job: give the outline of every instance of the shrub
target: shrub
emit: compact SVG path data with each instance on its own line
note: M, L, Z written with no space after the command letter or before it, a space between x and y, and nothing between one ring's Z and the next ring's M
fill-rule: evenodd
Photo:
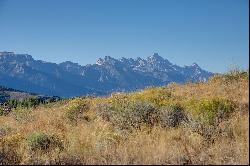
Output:
M160 107L164 105L164 102L169 100L170 98L171 100L171 92L165 87L159 87L157 88L148 88L142 91L135 93L130 96L130 99L139 100L151 103L155 106Z
M77 120L82 118L82 113L85 111L89 108L89 104L88 101L80 98L76 98L76 99L71 100L67 105L65 109L65 116L68 120L72 122L76 122Z
M208 124L203 123L200 121L190 118L189 120L188 118L188 123L185 123L186 126L190 129L192 130L190 131L197 133L202 136L205 140L206 141L210 142L211 140L212 142L212 137L213 137L216 131L216 126Z
M237 69L233 69L228 72L229 73L224 74L225 79L230 81L231 80L239 80L241 78L247 78L249 74L248 72L243 70Z
M224 74L218 74L214 76L209 79L211 81L221 81L226 84L226 85L235 81L239 81L241 79L248 79L249 75L249 71L242 70L235 68L237 69L233 69Z
M46 134L42 133L34 133L30 135L27 139L28 144L31 148L32 150L35 149L47 149L49 147L50 141L49 137Z
M213 125L213 124L217 123L224 118L229 115L229 113L233 111L234 107L234 103L228 100L216 97L213 98L201 99L197 101L198 100L192 100L187 103L187 108L190 112L194 118L199 120L203 123L209 124Z
M58 138L54 136L50 136L44 133L40 132L36 132L29 135L26 140L31 150L47 150L52 147L54 148L58 147L56 148L62 149L63 147L62 143Z
M171 106L164 107L159 111L158 115L159 114L160 125L164 127L175 127L181 124L182 122L187 121L187 117L185 113L183 108L179 105L173 105Z
M98 114L104 119L111 122L112 124L121 129L127 129L138 128L143 124L152 125L154 124L154 120L157 118L156 115L157 110L156 109L153 105L146 102L140 101L126 101L124 102L120 102L120 104L115 103L105 104L99 105L99 109Z
M21 156L19 152L18 154L18 148L19 148L21 143L23 140L23 136L19 134L13 134L15 135L7 136L0 137L0 165L14 165L19 164L21 160Z

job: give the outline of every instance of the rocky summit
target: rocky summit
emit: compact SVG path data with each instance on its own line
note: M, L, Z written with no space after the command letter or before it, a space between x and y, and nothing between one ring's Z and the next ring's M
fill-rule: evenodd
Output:
M12 52L0 52L0 85L1 85L24 91L53 96L68 97L87 95L106 95L116 91L132 91L144 88L148 86L160 86L165 85L171 82L184 83L188 81L196 82L199 81L206 81L213 73L204 70L194 63L192 65L183 67L173 64L156 53L150 56L145 59L139 58L134 59L130 58L124 58L116 59L106 55L104 58L99 58L95 64L84 66L68 61L59 64L38 60L34 60L31 55L23 54L16 54Z

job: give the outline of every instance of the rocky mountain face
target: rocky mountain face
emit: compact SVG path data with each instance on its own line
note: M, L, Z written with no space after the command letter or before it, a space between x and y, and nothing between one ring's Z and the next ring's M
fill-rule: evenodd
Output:
M0 85L2 85L21 90L31 92L53 96L68 97L86 95L105 95L117 91L131 91L144 88L148 86L158 86L167 84L171 82L184 83L188 81L206 81L213 73L203 70L195 63L190 66L181 67L177 65L171 64L168 60L163 58L156 53L153 55L145 59L137 58L138 59L127 58L115 59L106 55L104 58L99 58L95 64L83 66L69 61L64 62L59 64L41 61L42 60L34 60L31 55L23 54L16 54L12 52L0 52Z

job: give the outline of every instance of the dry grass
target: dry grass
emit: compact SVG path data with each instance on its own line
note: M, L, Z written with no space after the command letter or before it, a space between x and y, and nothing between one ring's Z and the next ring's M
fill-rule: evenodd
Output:
M233 80L227 84L222 78L211 80L205 83L191 83L184 85L179 85L173 84L166 87L158 88L150 88L143 91L130 94L119 94L108 97L104 97L89 99L74 99L61 104L47 105L41 106L22 116L21 120L17 120L14 112L7 116L0 116L0 164L249 164L249 100L248 96L249 92L249 87L248 77L242 77L236 81ZM142 124L139 129L127 130L122 130L108 121L103 119L97 114L98 110L98 104L103 103L118 103L127 100L140 100L149 102L155 105L156 109L172 102L184 102L193 99L209 98L210 97L219 97L237 103L234 111L226 118L216 124L213 128L212 137L208 139L188 125L184 124L176 127L163 127L157 124L154 125ZM40 149L35 147L31 148L27 140L33 133L41 133L49 140L49 144L45 149ZM68 120L65 111L74 104L77 106L70 109L79 109L79 103L88 103L88 107L81 110L80 115L76 115L77 120L73 122ZM41 141L34 145L40 146ZM51 141L50 138L57 141Z

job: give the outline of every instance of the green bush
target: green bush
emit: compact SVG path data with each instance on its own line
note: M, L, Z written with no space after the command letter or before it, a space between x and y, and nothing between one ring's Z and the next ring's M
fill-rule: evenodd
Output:
M27 138L27 142L30 147L32 150L37 149L47 149L49 147L50 141L49 137L46 134L42 133L34 133L28 136L30 137Z
M127 100L122 100L114 101L114 100L110 103L105 103L99 104L98 109L98 115L102 117L105 120L111 122L115 126L121 129L125 129L140 128L144 124L151 126L155 125L159 125L163 127L176 127L182 123L188 121L187 116L185 112L183 107L179 104L175 102L168 103L168 105L158 109L158 107L151 103L146 101L136 100L132 100L125 99Z
M213 98L201 99L197 101L198 100L192 100L188 102L186 106L190 113L192 114L193 118L200 120L202 123L211 124L211 125L217 123L224 118L229 115L229 113L233 111L234 109L234 103L228 100L216 97Z
M12 134L10 135L0 136L0 165L18 165L20 162L22 158L22 157L18 151L18 149L23 141L23 136L20 134Z
M87 110L89 107L89 105L87 101L83 99L79 98L75 99L74 99L70 101L67 105L65 109L65 115L66 119L67 119L71 122L78 122L76 121L80 119L83 118L83 112Z
M111 122L113 125L121 129L125 129L140 128L141 124L153 125L155 120L157 119L157 109L151 104L146 102L140 101L126 101L122 102L118 103L112 103L99 105L98 115L99 115L104 119Z
M147 88L141 91L131 94L129 97L130 100L138 101L138 100L146 102L151 103L155 106L159 108L163 106L164 106L165 102L171 99L172 95L171 96L171 91L169 91L166 87L162 87L154 88L150 87L152 88Z
M56 147L62 150L63 148L62 142L56 137L54 136L50 136L44 133L40 132L36 132L29 135L26 140L30 149L34 151L35 150L47 150L51 148L56 148Z

